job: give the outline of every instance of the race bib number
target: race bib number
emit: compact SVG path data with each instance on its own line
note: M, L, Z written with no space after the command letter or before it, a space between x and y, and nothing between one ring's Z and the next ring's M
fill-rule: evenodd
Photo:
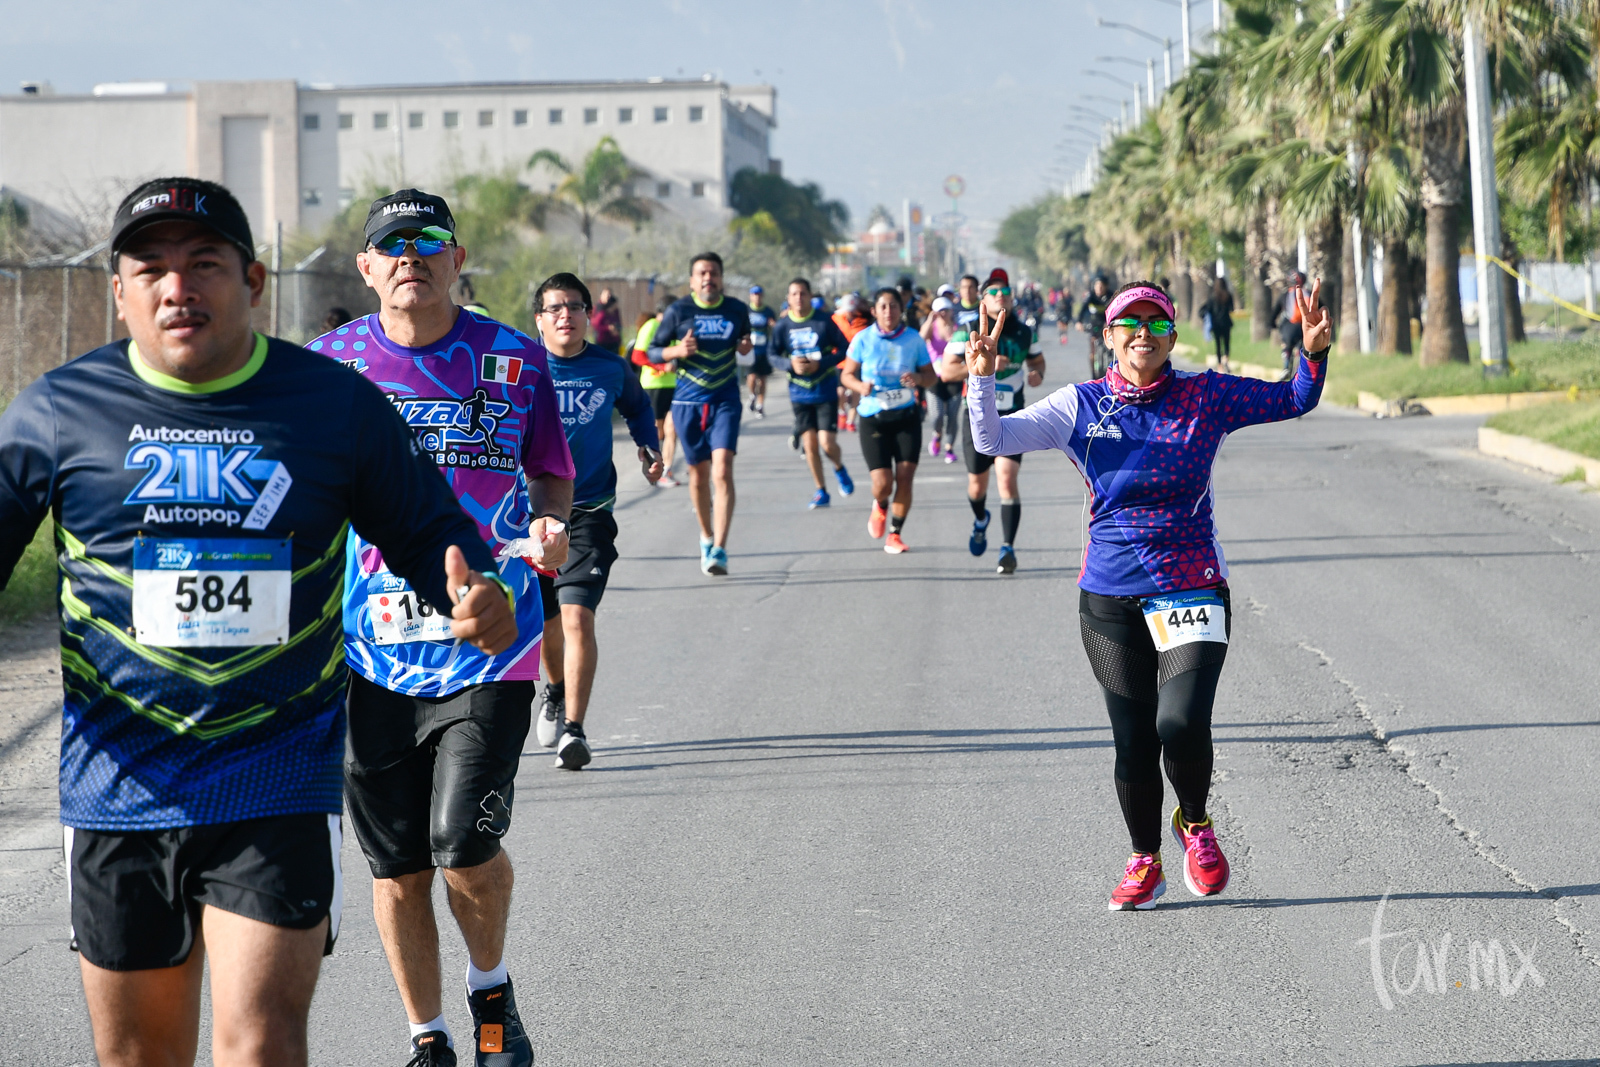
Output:
M753 331L750 335L752 345L757 348L767 345L767 336L765 332L759 331Z
M1016 393L1012 386L996 382L995 389L995 397L996 407L999 412L1009 412L1015 407Z
M454 637L450 629L451 617L447 614L441 614L397 575L382 575L397 588L368 593L367 604L373 628L374 642L379 645L401 644L422 641L452 641Z
M154 647L195 648L280 645L288 640L292 574L291 543L288 539L167 539L139 537L134 542L133 571L133 620L136 641Z
M875 388L872 394L874 398L878 399L884 410L907 406L912 400L911 390L905 388L879 389Z
M1194 642L1227 643L1226 614L1221 597L1211 591L1196 591L1144 599L1141 606L1157 650L1164 651Z

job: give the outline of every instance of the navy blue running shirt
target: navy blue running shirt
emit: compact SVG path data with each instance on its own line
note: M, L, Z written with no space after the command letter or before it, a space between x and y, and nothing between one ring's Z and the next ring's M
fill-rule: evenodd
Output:
M665 310L647 352L652 362L665 362L664 348L680 342L692 329L697 339L697 354L678 361L675 402L702 403L730 398L739 400L739 378L736 365L736 351L739 341L751 332L747 305L725 294L713 305L702 304L697 297L690 295L678 299Z
M549 354L548 365L557 395L559 411L576 470L573 495L573 509L587 511L612 509L616 499L617 471L613 461L612 409L620 411L637 446L660 450L652 405L644 390L620 355L591 343L571 358Z
M794 372L791 363L788 372L790 399L793 404L812 404L836 401L838 381L837 368L848 347L848 341L831 318L814 308L808 317L797 320L787 311L778 316L771 338L771 356L788 360L797 357L818 361L820 365L815 374L801 375Z
M38 378L0 415L0 577L8 578L41 521L53 516L57 541L64 701L60 774L61 820L83 830L130 831L223 823L268 816L341 812L345 669L341 614L346 534L354 526L432 605L450 609L442 563L447 546L460 545L470 568L495 574L494 559L437 468L380 390L333 360L258 334L252 356L243 369L216 382L191 385L150 370L126 340L100 348Z

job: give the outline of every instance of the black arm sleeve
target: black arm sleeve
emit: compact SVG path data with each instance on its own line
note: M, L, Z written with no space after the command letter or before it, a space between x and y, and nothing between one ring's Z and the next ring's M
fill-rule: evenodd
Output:
M374 384L354 375L351 424L355 431L350 514L353 527L360 536L378 547L390 569L404 578L437 609L448 615L452 606L443 566L445 550L451 545L460 547L470 568L484 574L498 574L494 559L473 522L461 508L444 476L422 449L413 432Z
M6 586L15 567L53 503L57 471L56 422L48 381L42 377L22 392L0 416L0 590Z

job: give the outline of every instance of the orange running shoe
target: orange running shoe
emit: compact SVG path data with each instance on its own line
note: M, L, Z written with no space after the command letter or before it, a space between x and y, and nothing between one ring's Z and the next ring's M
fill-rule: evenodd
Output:
M883 507L875 500L872 505L867 526L870 537L876 540L883 537L887 520L887 514Z
M1133 853L1126 867L1124 877L1111 895L1109 906L1110 911L1151 910L1156 906L1156 900L1166 891L1160 854Z
M891 532L888 537L884 545L884 552L892 554L902 554L908 551L908 548L898 533Z
M1209 815L1204 823L1196 824L1184 823L1180 807L1174 810L1171 822L1173 835L1184 850L1184 881L1194 896L1207 896L1219 894L1227 886L1230 876L1230 866L1217 843L1213 824Z

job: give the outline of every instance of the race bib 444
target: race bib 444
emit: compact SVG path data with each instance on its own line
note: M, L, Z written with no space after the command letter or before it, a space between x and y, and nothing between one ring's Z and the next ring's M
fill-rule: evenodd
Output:
M134 542L133 569L133 617L136 640L145 645L180 648L237 647L281 644L288 640L292 577L291 542L287 539L167 539L139 537Z
M1213 591L1203 590L1147 598L1140 605L1158 652L1199 641L1227 644L1226 611L1221 597Z

